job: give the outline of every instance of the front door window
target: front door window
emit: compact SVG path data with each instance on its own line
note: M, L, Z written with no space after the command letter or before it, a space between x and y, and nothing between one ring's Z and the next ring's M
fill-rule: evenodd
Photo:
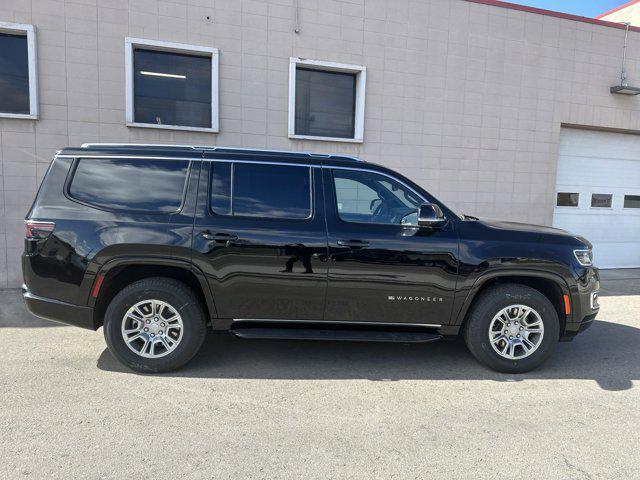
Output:
M407 225L417 225L417 209L423 201L414 192L395 180L383 175L367 171L345 170L334 170L333 174L338 214L340 219L347 222L360 223Z

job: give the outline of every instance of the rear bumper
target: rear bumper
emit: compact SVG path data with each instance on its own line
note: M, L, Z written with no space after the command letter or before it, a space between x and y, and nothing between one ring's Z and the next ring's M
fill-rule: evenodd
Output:
M75 305L53 299L37 296L29 292L24 284L22 290L24 300L29 312L37 316L45 319L92 330L96 330L93 318L93 309L89 307Z

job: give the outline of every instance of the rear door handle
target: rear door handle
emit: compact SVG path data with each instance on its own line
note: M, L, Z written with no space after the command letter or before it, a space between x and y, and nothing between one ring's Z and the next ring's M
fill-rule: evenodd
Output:
M204 231L200 234L203 239L210 241L213 241L222 243L226 243L237 240L238 236L234 234L224 233L212 233L209 231Z
M365 240L338 240L337 243L340 246L348 247L353 249L357 249L365 247L369 245L369 242Z

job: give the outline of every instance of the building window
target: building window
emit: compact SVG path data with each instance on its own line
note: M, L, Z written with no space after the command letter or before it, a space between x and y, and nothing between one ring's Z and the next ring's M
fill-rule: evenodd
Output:
M612 208L612 194L598 194L594 193L591 197L591 207L600 208Z
M365 66L351 65L290 57L289 94L289 138L334 141L363 142L366 70Z
M35 29L31 25L0 22L0 117L11 118L37 119L38 113Z
M569 207L578 207L579 201L579 193L573 192L558 192L557 197L556 206Z
M623 208L633 208L637 209L640 208L640 195L625 195L624 198L624 203Z
M212 166L210 194L211 209L215 214L250 217L289 219L307 219L311 217L311 190L311 168L304 166L291 166L243 163L214 162Z
M125 42L126 80L126 117L128 126L218 132L218 50L214 48L128 38Z

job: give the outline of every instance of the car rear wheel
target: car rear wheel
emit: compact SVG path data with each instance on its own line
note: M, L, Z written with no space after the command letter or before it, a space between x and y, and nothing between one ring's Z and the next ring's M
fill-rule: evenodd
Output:
M544 362L552 353L559 339L559 322L557 312L547 297L535 289L520 284L504 284L490 289L483 293L474 306L465 326L465 341L470 351L480 362L497 371L509 373L523 373L534 369Z
M105 340L110 351L120 362L132 369L141 372L154 373L174 370L186 364L199 350L206 336L206 324L204 311L198 299L192 290L182 283L172 279L159 277L145 279L132 283L117 294L110 303L105 314L104 327Z

